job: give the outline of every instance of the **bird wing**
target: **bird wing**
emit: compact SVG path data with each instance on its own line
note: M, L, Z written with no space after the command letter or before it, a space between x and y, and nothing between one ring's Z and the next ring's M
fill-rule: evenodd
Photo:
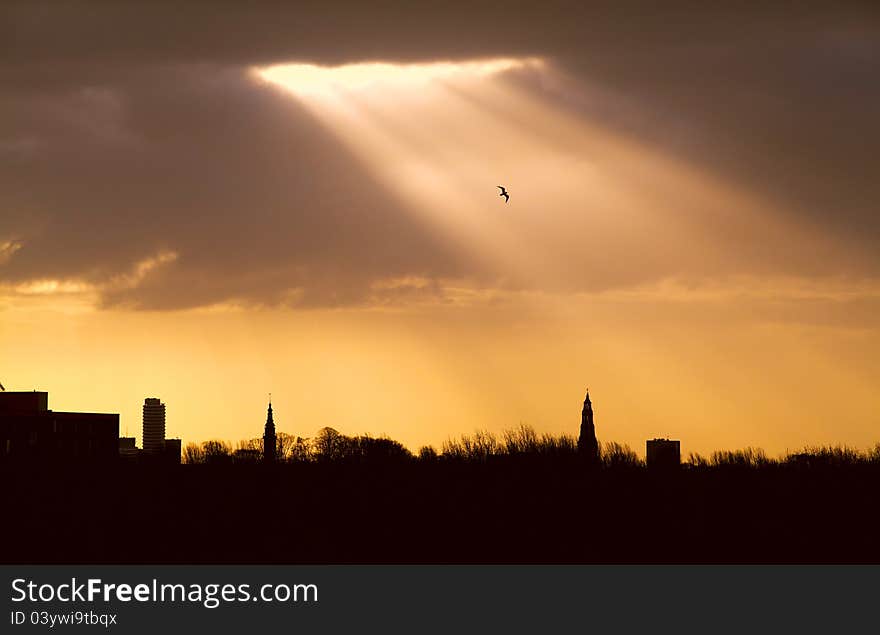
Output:
M509 202L509 196L506 192L502 194L505 198L505 201L506 203Z
M502 190L502 194L506 192L506 189L502 186L497 186L498 188Z

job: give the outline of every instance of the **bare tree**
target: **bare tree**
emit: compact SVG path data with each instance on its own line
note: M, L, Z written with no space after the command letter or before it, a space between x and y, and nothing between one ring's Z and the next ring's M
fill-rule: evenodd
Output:
M294 448L298 437L282 432L278 432L276 435L276 461L287 461L291 460Z
M205 462L205 456L203 450L198 444L192 443L188 443L184 449L183 454L183 463L188 464L200 464Z
M319 431L313 442L315 455L318 459L325 460L333 460L341 458L345 453L346 437L333 428L325 427Z
M228 442L219 440L209 440L202 443L202 450L204 457L204 462L209 463L225 462L231 459L232 447Z
M290 449L289 460L295 462L306 462L311 461L314 457L312 440L308 438L296 437L293 442Z

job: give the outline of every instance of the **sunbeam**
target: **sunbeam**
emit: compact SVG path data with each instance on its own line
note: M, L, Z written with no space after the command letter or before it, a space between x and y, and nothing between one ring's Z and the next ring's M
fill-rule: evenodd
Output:
M751 238L761 259L807 261L836 247L805 224L787 223L783 214L767 202L673 156L668 156L626 135L568 111L544 96L546 85L589 100L589 89L542 60L506 58L499 60L406 65L382 63L327 67L292 64L253 70L258 77L294 95L320 123L354 153L374 178L458 247L464 247L496 282L510 286L562 290L602 289L619 284L640 284L664 268L671 277L682 270L701 268L707 273L748 264L736 246ZM503 205L495 187L502 183L511 191L511 205Z

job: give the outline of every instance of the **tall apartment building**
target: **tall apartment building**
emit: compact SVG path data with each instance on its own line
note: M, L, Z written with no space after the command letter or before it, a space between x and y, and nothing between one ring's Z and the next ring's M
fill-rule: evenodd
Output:
M159 454L163 453L165 445L165 405L157 398L146 398L143 407L143 422L142 441L143 451L148 454Z

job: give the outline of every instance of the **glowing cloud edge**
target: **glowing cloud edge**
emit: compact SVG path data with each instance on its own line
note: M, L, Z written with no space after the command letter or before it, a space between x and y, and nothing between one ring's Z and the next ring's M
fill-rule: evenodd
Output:
M252 67L251 72L260 80L279 86L299 97L316 97L364 91L376 87L420 87L435 81L485 77L512 70L539 69L544 67L544 61L537 57L527 57L521 58L504 57L461 61L441 61L424 63L402 64L383 62L364 62L334 66L299 63L278 64L265 67Z

